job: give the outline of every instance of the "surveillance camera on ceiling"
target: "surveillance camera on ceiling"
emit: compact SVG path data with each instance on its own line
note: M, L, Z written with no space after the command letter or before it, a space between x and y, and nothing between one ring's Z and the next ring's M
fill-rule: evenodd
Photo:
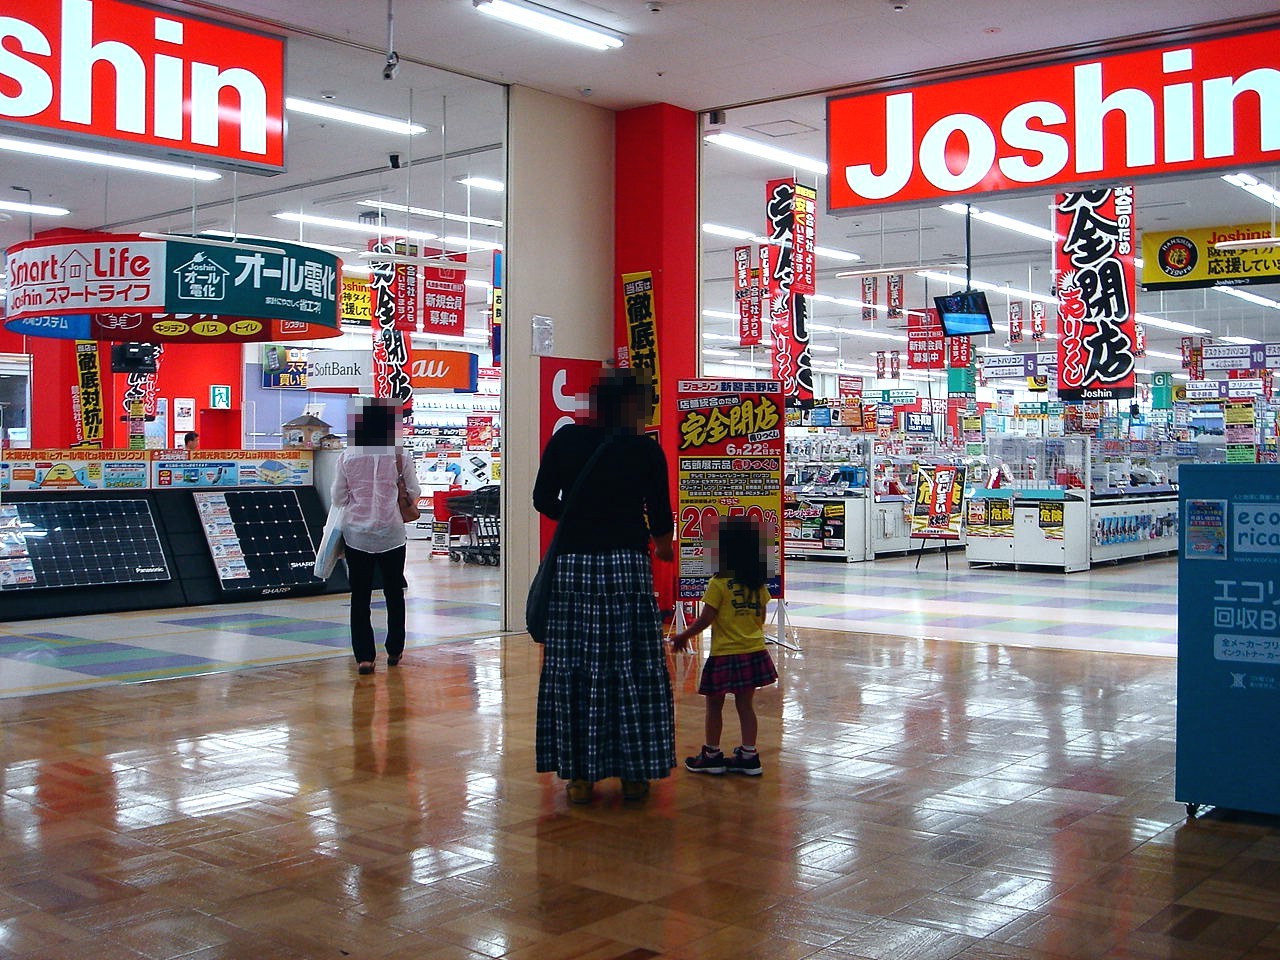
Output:
M383 69L382 75L384 80L393 80L398 74L400 67L400 59L398 55L395 51L391 51L387 56L386 62Z

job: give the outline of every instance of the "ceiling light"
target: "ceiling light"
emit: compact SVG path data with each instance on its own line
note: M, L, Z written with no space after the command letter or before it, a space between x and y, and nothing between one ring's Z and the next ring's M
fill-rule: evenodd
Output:
M812 352L833 353L837 353L840 351L836 347L824 345L817 345L810 343L808 348Z
M1203 335L1212 333L1206 328L1200 327L1175 321L1168 320L1143 314L1135 314L1134 319L1144 325L1186 334L1199 334Z
M1164 359L1181 361L1182 357L1180 355L1161 352L1148 349L1146 353L1148 357L1154 357Z
M994 292L1002 294L1012 299L1022 298L1056 305L1059 301L1056 297L1002 285L972 279L967 282L969 288ZM917 276L953 284L962 284L966 282L963 278L944 273L940 273L930 270L915 271Z
M62 207L7 201L0 201L0 211L8 211L22 213L52 216L64 216L69 215L70 211Z
M493 242L452 236L445 236L442 242L458 246L468 246L480 249L487 249L497 251L504 249L502 244Z
M290 211L283 211L272 214L275 218L287 221L360 233L373 236L405 237L426 240L436 240L438 236L429 232L409 230L404 228L394 228L389 225L346 220L298 213Z
M735 320L739 320L739 315L736 313L706 309L701 311L702 316L714 318Z
M702 356L727 357L731 358L739 356L736 352L717 348L704 348L702 351Z
M836 278L858 278L866 276L880 276L928 270L963 269L964 263L946 262L933 264L914 264L895 267L884 267L850 271L841 271L835 274Z
M467 278L464 282L466 286L488 290L492 289L492 283L483 280Z
M1280 192L1247 173L1241 173L1221 176L1223 180L1275 206L1280 208Z
M1257 238L1221 241L1214 244L1214 249L1227 251L1253 249L1265 249L1280 246L1280 237L1271 236Z
M786 151L736 135L727 133L718 133L704 137L705 142L730 149L759 158L775 161L794 168L825 175L828 169L827 164L821 161Z
M747 240L758 243L779 246L785 246L779 242L753 233L752 231L715 224L703 223L701 228L704 233L739 240ZM816 255L848 262L860 261L862 257L855 253L819 245L813 248Z
M32 155L43 158L61 159L166 176L204 181L221 180L221 174L211 170L178 164L150 160L91 150L69 147L42 142L27 141L0 136L0 150Z
M842 250L821 246L814 246L814 254L847 262L852 262L859 261L863 259L860 255Z
M352 264L344 262L342 268L344 273L350 274L358 276L368 277L372 275L372 268L364 265Z
M1209 288L1217 292L1232 296L1253 304L1276 309L1280 309L1280 302L1263 297L1235 287L1216 286Z
M318 102L287 96L285 103L287 109L294 112L399 134L413 135L425 132L427 127L392 117L336 106L330 103Z
M269 253L275 255L283 255L287 252L280 247L266 246L210 239L205 237L153 232L140 232L139 236L148 239L196 244L203 246L222 247L254 252Z
M505 189L504 184L500 181L482 177L469 176L460 178L456 181L469 187L496 192L501 192Z
M1034 238L1052 242L1058 238L1053 231L1013 218L961 203L948 203L941 205L941 209L952 214L965 215L967 211L974 219Z
M295 243L299 245L314 248L328 252L339 253L348 253L355 252L355 248L319 243L310 241L292 240L287 240L283 238L218 230L203 230L200 235L205 236L225 237L234 240L258 240L275 241L287 243Z
M751 240L754 235L752 231L745 230L713 224L703 223L702 228L703 232L719 236L735 239Z
M452 254L444 254L433 256L422 256L399 254L389 252L367 251L359 254L360 258L367 261L436 267L448 269L466 270L467 263L451 260Z
M536 31L550 36L601 51L622 47L623 42L621 37L594 24L533 3L519 4L505 0L473 0L473 6L480 12L512 24Z
M1221 336L1218 339L1227 344L1240 345L1256 345L1261 343L1261 341L1248 337L1228 336ZM1181 359L1179 356L1172 359Z
M365 199L357 201L358 205L383 210L390 210L430 218L441 218L456 222L496 227L500 228L504 225L500 221L484 218L448 213L427 208L423 208L373 199Z

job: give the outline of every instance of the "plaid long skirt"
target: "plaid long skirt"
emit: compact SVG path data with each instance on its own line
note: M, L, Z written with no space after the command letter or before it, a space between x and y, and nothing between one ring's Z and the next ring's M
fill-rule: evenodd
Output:
M642 781L666 777L675 763L673 697L648 553L640 550L617 550L598 554L564 554L557 561L543 653L536 724L536 762L538 772L555 771L561 778L595 781L610 777Z

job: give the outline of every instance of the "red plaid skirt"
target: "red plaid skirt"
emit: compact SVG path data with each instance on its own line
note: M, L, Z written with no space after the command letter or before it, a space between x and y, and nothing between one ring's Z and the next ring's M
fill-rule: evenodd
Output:
M728 693L766 686L776 682L778 678L775 666L767 650L761 650L756 652L715 656L709 656L703 667L698 692L703 695Z

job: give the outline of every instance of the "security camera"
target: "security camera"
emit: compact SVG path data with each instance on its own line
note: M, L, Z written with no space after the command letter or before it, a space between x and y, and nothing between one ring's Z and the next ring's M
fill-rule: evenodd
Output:
M401 160L401 155L398 153L390 153L388 157L389 165L391 169L400 169L402 165Z
M382 73L383 79L389 81L395 79L398 73L400 66L400 59L398 55L395 51L391 51L388 55Z

